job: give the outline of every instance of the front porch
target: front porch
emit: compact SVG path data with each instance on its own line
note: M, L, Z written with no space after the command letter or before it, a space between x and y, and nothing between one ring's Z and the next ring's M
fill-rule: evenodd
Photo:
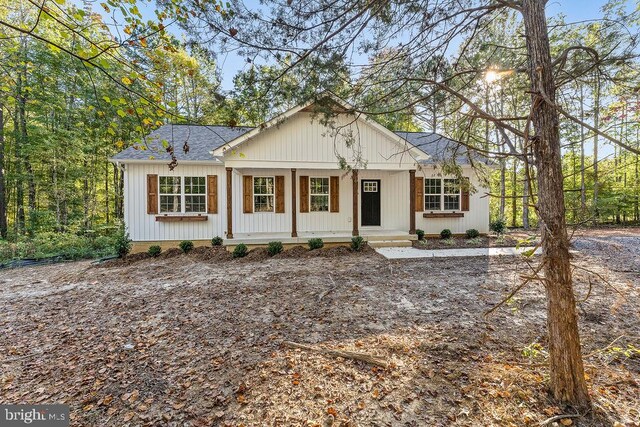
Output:
M233 239L225 239L223 244L228 247L234 247L239 244L242 243L250 247L255 247L267 245L270 241L279 241L286 245L306 245L309 239L316 238L321 238L325 244L329 246L350 243L353 236L351 231L340 231L330 232L299 232L297 237L291 237L291 233L235 233ZM417 240L417 235L400 230L381 230L359 229L359 235L373 247L396 246L394 247L411 246L412 241Z

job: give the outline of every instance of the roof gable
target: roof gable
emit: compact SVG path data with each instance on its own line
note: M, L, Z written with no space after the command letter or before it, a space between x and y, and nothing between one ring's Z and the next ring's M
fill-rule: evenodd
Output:
M328 99L336 105L335 111L339 114L349 114L353 115L355 120L365 123L379 132L409 154L420 160L424 160L428 156L426 152L407 145L408 141L369 117L365 114L361 113L353 113L354 107L328 91L322 95L321 99ZM310 100L297 106L266 122L260 126L252 129L233 140L216 148L213 152L214 157L224 156L225 152L236 148L250 140L255 138L264 132L274 127L279 126L299 113L304 112L313 112L317 100Z

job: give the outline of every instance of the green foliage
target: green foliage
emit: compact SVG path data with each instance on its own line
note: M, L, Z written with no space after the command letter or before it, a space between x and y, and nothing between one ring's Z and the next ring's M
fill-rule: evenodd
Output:
M450 229L443 229L440 233L440 238L443 239L449 239L452 237L452 233Z
M490 223L490 228L491 230L498 234L503 234L506 229L506 223L504 219L505 218L499 218Z
M150 246L147 252L150 256L155 257L156 257L160 255L162 251L160 246L158 245L154 245Z
M425 231L421 229L416 229L416 234L418 238L418 240L423 240L425 235Z
M359 236L358 236L351 238L351 249L355 251L360 251L365 247L366 243L363 237Z
M95 238L69 233L43 232L30 237L26 236L22 237L16 242L11 242L4 240L0 240L0 263L14 259L38 259L54 257L71 260L103 257L116 254L116 242L121 238L116 235L102 236Z
M282 242L278 241L273 241L268 243L267 251L270 256L273 256L283 251L283 246Z
M223 239L219 236L215 236L217 237L212 238L211 243L212 246L222 246L223 242Z
M308 240L308 245L311 251L312 250L319 249L323 247L324 245L324 243L322 239L320 238L313 238Z
M184 240L186 241L182 241L179 243L179 247L185 254L193 250L194 246L193 242L192 241Z
M114 249L116 254L121 258L125 256L130 253L131 247L131 241L128 232L122 230L117 236L114 245Z
M234 259L235 258L240 258L244 257L249 253L248 249L246 245L242 243L241 243L235 246L232 254Z
M469 229L467 230L466 231L466 237L469 239L473 239L479 237L480 235L479 231L476 229Z

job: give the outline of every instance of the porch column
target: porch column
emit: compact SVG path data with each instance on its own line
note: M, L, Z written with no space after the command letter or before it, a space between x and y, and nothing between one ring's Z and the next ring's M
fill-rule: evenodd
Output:
M228 167L226 169L226 198L227 226L227 232L226 239L233 239L232 224L232 217L233 213L232 206L232 177L233 169Z
M359 184L358 177L358 170L353 168L352 173L352 192L353 208L352 219L353 225L352 236L359 236L358 223L359 223L358 204Z
M297 237L297 208L296 185L297 184L296 177L296 169L292 167L291 172L291 178L292 200L292 226L291 237Z
M410 194L409 196L410 200L409 204L410 214L410 221L409 234L415 234L416 232L415 220L416 214L416 199L415 192L416 194L415 183L415 170L409 170L410 182L409 188Z

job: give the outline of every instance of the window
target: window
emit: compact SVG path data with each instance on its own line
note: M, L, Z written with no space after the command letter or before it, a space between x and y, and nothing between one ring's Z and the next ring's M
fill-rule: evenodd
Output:
M202 213L206 212L206 177L187 177L159 176L160 213Z
M309 179L310 185L310 212L329 212L329 177L321 178L312 178Z
M378 192L378 182L374 181L365 181L363 185L363 191L366 192Z
M443 192L444 210L459 210L460 206L460 185L458 179L444 179L443 182L444 191Z
M425 210L441 210L441 179L437 178L437 179L426 178L425 181Z
M163 176L159 177L160 185L160 189L159 193L160 197L160 212L162 213L181 212L181 177L170 177Z
M185 195L185 212L206 212L206 186L205 177L185 177L184 191Z
M254 212L274 212L274 177L254 177Z
M460 210L460 183L458 179L425 178L425 184L424 199L425 209L430 211L439 210Z

